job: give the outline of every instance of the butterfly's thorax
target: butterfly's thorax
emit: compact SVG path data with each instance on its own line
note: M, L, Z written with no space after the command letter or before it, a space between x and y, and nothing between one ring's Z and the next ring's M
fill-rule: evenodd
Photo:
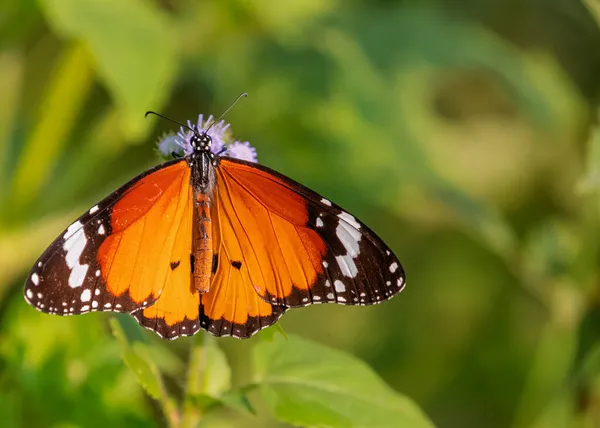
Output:
M213 266L213 217L211 213L213 205L215 176L214 161L206 151L192 153L187 160L191 170L190 180L193 193L194 204L192 240L192 252L190 256L193 281L195 290L202 293L209 292Z
M199 192L206 193L211 191L215 181L214 166L214 161L207 152L194 152L186 159L191 169L191 185L195 192Z

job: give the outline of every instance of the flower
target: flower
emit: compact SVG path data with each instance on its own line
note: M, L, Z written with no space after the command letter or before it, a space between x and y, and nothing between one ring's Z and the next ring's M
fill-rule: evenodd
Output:
M180 139L177 135L167 134L162 136L158 144L158 150L160 154L166 157L170 157L174 153L180 156L185 156L191 153L191 145L185 146L185 142ZM187 152L186 148L190 149L189 153Z
M226 150L225 155L238 159L253 162L257 162L257 153L255 148L251 146L249 142L243 142L235 141L228 145Z
M211 151L218 155L224 155L239 159L253 162L257 162L257 158L256 149L247 142L232 141L229 145L227 141L230 139L230 124L222 120L213 124L213 117L211 114L204 122L204 117L201 113L198 118L197 124L193 124L188 120L186 125L200 133L208 129L208 134L212 139ZM181 126L176 135L170 134L165 135L159 140L158 149L162 156L168 157L175 153L181 156L185 156L190 155L193 151L190 140L194 133L189 129Z

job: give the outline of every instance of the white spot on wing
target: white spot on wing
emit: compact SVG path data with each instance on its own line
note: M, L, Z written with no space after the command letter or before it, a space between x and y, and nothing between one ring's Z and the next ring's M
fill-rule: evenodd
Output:
M93 206L89 211L89 214L93 214L99 210L99 209L98 205Z
M346 291L345 285L339 280L335 280L334 283L334 285L336 292L341 293Z
M26 297L27 295L28 299L31 299L33 296L33 294L31 290L29 289L26 290Z
M328 293L326 297L329 299L334 299L334 294L332 293Z
M71 236L75 233L79 231L83 226L81 222L77 221L76 221L67 228L67 230L62 238L66 241L68 241Z
M39 277L37 273L33 273L31 276L31 280L35 286L39 285Z
M342 256L336 256L336 260L339 266L341 271L344 276L353 278L357 276L358 270L354 261L352 257L348 255Z
M316 220L316 226L319 227L323 227L324 225L324 224L320 217L319 216Z
M336 229L336 234L340 241L343 245L346 250L348 255L352 257L356 257L359 252L359 242L362 236L358 229L352 224L346 221L340 217L340 220Z
M105 229L103 224L101 224L98 229L98 234L100 235L104 235L105 233Z
M332 206L331 202L328 200L324 198L322 198L321 201L321 203L327 206Z
M358 230L360 229L360 225L353 216L346 212L342 211L338 216L338 217Z
M91 290L89 289L84 289L80 296L81 302L86 302L90 301L91 297Z
M89 265L85 264L86 265L77 265L72 269L70 274L68 283L72 288L76 288L81 286L86 276Z
M398 266L399 265L395 262L394 262L390 265L389 269L391 273L393 273L397 270Z
M73 288L79 287L83 284L89 265L85 264L84 265L80 264L80 258L86 245L87 241L84 231L80 222L78 221L70 226L64 236L65 241L63 245L63 248L66 253L65 261L67 265L71 270L68 282L69 286Z

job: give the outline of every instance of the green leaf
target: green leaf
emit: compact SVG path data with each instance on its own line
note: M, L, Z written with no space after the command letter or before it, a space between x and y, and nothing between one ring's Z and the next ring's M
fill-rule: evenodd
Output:
M270 342L274 340L278 337L283 337L287 342L288 338L287 335L279 323L277 323L272 326L268 328L262 330L258 332L257 336L261 342L262 341Z
M214 337L201 333L195 337L191 350L187 381L187 386L183 409L183 426L197 426L201 415L226 404L219 396L231 387L231 371L224 353L217 345Z
M259 388L270 410L276 419L294 425L328 427L429 427L434 426L416 405L409 399L395 392L363 362L350 355L291 335L288 342L279 337L270 342L262 341L254 349L254 362Z
M250 402L244 390L232 390L223 394L219 399L223 404L224 406L242 413L247 413L252 415L256 415L256 411Z
M205 362L204 371L204 381L203 392L208 395L213 397L217 397L230 388L231 384L231 370L224 353L217 345L215 338L211 337L205 337L203 349Z
M47 84L44 97L40 103L41 108L39 112L40 117L30 132L15 169L13 185L14 213L20 217L20 212L34 202L43 188L63 149L92 88L93 78L92 62L85 48L80 43L75 43L64 50L63 54L57 61L56 67Z
M106 85L123 115L123 128L131 139L142 138L147 127L143 114L147 109L159 109L168 96L175 75L176 63L172 34L165 16L150 2L139 0L120 1L116 0L93 1L63 0L40 0L47 18L56 31L68 37L77 39L85 43L95 61L98 74Z
M136 375L139 383L147 392L152 397L156 399L161 399L163 392L162 380L158 371L154 364L143 356L144 354L139 346L131 347L124 332L116 318L111 318L110 323L114 335L118 340L121 350L123 359L125 363ZM139 342L137 345L141 345Z
M218 346L214 337L204 336L198 336L199 343L193 347L190 360L188 379L187 394L193 397L202 395L217 398L231 387L231 371L224 353Z
M195 406L200 409L202 414L205 414L215 409L222 407L226 407L244 414L256 415L256 412L247 397L244 391L238 390L232 390L219 397L214 397L204 394L195 395L192 400Z

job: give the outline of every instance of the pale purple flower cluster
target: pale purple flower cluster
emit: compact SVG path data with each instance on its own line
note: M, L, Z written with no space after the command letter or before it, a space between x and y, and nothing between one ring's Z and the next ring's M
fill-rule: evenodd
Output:
M199 115L197 124L192 124L188 119L187 124L190 128L195 129L201 132L209 127L208 134L212 140L211 151L216 154L223 156L229 156L235 158L252 162L257 162L257 156L256 149L251 146L249 142L231 141L231 134L230 125L223 120L210 126L213 121L213 117L211 114L205 121L203 114ZM193 132L189 129L182 127L176 135L166 135L161 138L158 145L158 149L162 156L169 157L173 153L185 156L191 154L193 150L190 142Z

